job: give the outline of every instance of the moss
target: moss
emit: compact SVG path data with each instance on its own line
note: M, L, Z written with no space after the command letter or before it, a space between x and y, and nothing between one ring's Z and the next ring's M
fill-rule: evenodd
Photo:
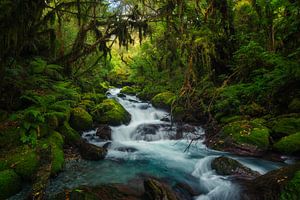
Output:
M33 176L36 172L39 165L39 160L37 154L35 150L30 148L27 146L22 146L18 148L11 151L7 153L7 156L0 161L1 168L4 169L13 168L17 174L21 176L22 178L27 180L31 180Z
M5 199L17 193L21 190L21 180L20 178L13 170L9 169L10 170L5 170L0 172L0 199Z
M51 147L51 153L52 161L51 170L51 174L54 175L58 173L58 172L62 170L64 163L64 157L63 146L64 142L63 138L61 134L55 131L53 131L49 137L44 139L39 142L39 144L42 148L46 147L50 145Z
M141 88L135 87L125 86L125 88L124 86L120 92L126 94L135 95L142 90L139 89Z
M293 153L299 151L300 151L300 132L294 134L287 136L286 136L282 138L277 142L274 144L274 148L279 151L283 153L289 153L287 154Z
M59 121L55 114L52 113L46 116L46 122L48 126L52 129L56 129L59 125Z
M245 117L243 116L238 115L235 115L231 116L225 116L220 118L220 121L222 124L226 124L231 122L238 121L245 119Z
M260 116L264 114L265 114L266 110L260 105L254 102L250 103L252 104L247 105L243 105L239 107L240 114L241 113L245 115L256 116Z
M78 104L78 108L79 107L83 109L88 111L89 113L95 105L95 102L90 100L83 100Z
M82 95L82 100L89 100L95 102L97 105L97 103L101 103L105 98L106 100L106 96L104 94L96 93L85 93L83 94Z
M110 87L110 86L109 82L105 81L105 82L100 83L95 87L95 91L98 93L99 93L103 94L107 92Z
M279 118L275 120L274 125L272 128L272 129L275 133L279 133L283 135L289 135L300 131L300 117L279 117Z
M288 106L288 110L291 112L296 112L296 113L300 112L300 100L299 98L295 98L295 100L294 98Z
M93 121L92 117L88 112L83 109L79 107L72 109L71 113L70 122L71 127L78 131L82 131L87 130L92 128L92 125Z
M267 149L269 145L269 129L262 125L256 122L252 121L242 120L243 121L239 121L233 122L223 127L222 134L223 137L229 137L233 139L235 143L242 144L249 144L254 145L262 149Z
M154 104L152 105L159 108L168 109L170 108L173 100L175 96L172 92L162 92L164 93L160 93L155 96L151 99L151 103Z
M95 118L98 123L113 125L118 126L116 125L127 124L130 122L131 118L130 114L124 109L122 105L117 102L116 100L112 99L106 99L100 104L96 105L93 111L93 114Z
M293 200L300 199L300 171L297 171L294 176L287 184L284 188L280 195L280 200Z
M73 144L80 139L80 136L77 131L76 131L72 128L71 127L68 122L65 122L63 125L58 128L58 130L64 137L65 142L69 144Z

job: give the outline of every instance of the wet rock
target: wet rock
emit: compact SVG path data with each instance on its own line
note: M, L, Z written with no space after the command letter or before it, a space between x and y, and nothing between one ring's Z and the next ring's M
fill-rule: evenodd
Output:
M142 124L138 126L136 130L139 134L143 136L146 135L155 135L160 129L169 127L169 125L167 124Z
M107 125L100 125L102 126L98 126L96 133L96 134L100 139L107 140L111 140L111 135L112 131L110 127Z
M90 160L99 160L104 159L107 153L107 150L105 148L99 147L95 145L81 141L78 145L79 151L83 159Z
M160 121L169 122L170 122L170 118L168 117L164 117L160 119Z
M142 103L138 105L138 108L144 110L148 109L149 107L150 109L150 105L146 103Z
M176 195L169 186L163 183L151 178L148 179L144 181L145 195L144 193L145 200L178 200L178 198L176 196Z
M112 143L110 142L108 142L104 144L103 147L104 148L106 149L110 147Z
M254 171L235 160L234 159L223 156L222 156L213 160L211 164L212 169L216 170L216 173L220 175L232 175L250 179L253 178L260 176L260 175L258 172Z
M266 200L289 199L300 199L300 163L288 166L275 170L271 171L264 175L258 177L252 180L246 180L241 182L242 189L241 194L241 199L248 200Z
M50 198L52 200L65 200L67 196L69 200L75 200L126 200L142 200L141 196L142 194L126 186L122 185L102 185L100 186L94 187L90 187L84 186L74 189L70 190L66 190L60 193L55 195Z
M182 200L193 200L195 196L201 195L191 187L188 184L184 183L177 183L174 187L175 192L176 190L177 196L178 198Z
M116 149L116 150L124 152L134 152L138 151L136 148L132 147L120 147Z
M122 93L118 93L117 96L121 98L125 98L126 96L126 95Z

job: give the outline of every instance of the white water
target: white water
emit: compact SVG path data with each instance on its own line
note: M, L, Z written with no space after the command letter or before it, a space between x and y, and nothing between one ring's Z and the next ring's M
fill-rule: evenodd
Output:
M132 116L131 122L127 125L123 125L116 127L112 127L112 144L109 149L108 154L106 159L116 160L120 159L125 160L130 160L136 162L146 160L151 161L150 165L154 168L156 167L170 172L166 173L163 171L161 173L155 172L164 178L164 174L169 178L173 178L177 180L189 183L187 176L189 175L194 178L194 186L202 195L194 197L196 200L239 199L239 187L228 180L228 177L217 175L210 165L212 160L217 157L224 154L224 153L208 149L203 143L203 141L199 141L191 146L188 152L184 151L193 137L197 137L204 134L202 127L194 127L194 131L184 132L182 139L176 140L172 140L176 134L178 126L171 127L170 122L164 122L160 120L169 116L167 112L156 109L149 104L141 102L138 98L128 95L122 98L117 96L121 89L111 89L108 96L117 100ZM277 167L276 164L267 161L263 161L255 159L256 163L253 163L251 158L244 158L234 157L249 167L262 173L266 172ZM149 124L161 125L155 132L155 134L141 134L138 127ZM137 150L135 151L119 151L120 146ZM89 141L97 145L103 145L103 143L96 140ZM185 174L186 177L175 177L179 174ZM144 169L134 169L142 173ZM150 172L145 169L145 173ZM171 173L173 170L174 174Z
M134 180L148 176L160 178L167 182L173 186L177 183L181 183L189 185L198 195L194 197L194 200L234 200L239 199L239 187L231 182L229 177L217 175L210 165L212 160L217 157L222 155L226 155L235 159L254 170L258 171L262 174L279 167L280 164L249 157L240 157L222 152L212 150L208 148L203 144L203 140L197 140L189 149L189 151L185 151L191 140L194 137L204 136L204 130L200 127L195 127L188 125L184 125L186 130L182 132L183 137L178 140L179 124L172 127L170 122L161 121L162 118L169 118L169 113L154 108L149 104L141 101L136 97L128 95L122 98L117 96L121 89L110 89L108 98L114 98L122 104L126 110L130 113L132 118L129 124L116 127L112 127L112 140L108 150L108 154L104 160L96 161L83 161L85 160L67 162L64 172L60 173L58 177L51 181L46 191L48 195L55 194L64 189L68 189L75 188L82 185L95 186L108 183L135 184ZM83 137L89 140L89 142L102 147L108 141L102 141L95 135L96 130L83 133Z

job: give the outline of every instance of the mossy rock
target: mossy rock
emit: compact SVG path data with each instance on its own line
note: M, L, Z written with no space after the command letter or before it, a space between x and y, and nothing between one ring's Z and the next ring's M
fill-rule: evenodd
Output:
M140 88L136 87L135 87L126 86L122 88L120 92L125 94L134 95L139 94L137 93L141 91Z
M56 175L57 173L63 169L64 161L64 157L63 146L64 142L63 138L61 134L55 131L53 131L48 138L46 138L40 141L39 144L41 147L42 148L48 148L50 145L51 149L51 155L52 159L51 172L52 175Z
M300 171L297 171L294 176L286 185L280 195L280 200L295 200L300 199Z
M105 94L108 90L110 87L110 86L109 82L105 81L100 83L95 87L95 91L98 93Z
M96 104L101 103L104 99L108 98L103 94L99 93L85 93L83 94L82 95L82 100L89 100L95 102Z
M296 98L292 100L288 106L289 113L290 112L299 113L300 111L300 99L298 98Z
M279 117L274 122L273 121L274 125L271 129L275 132L273 133L279 134L283 136L293 134L300 131L300 117Z
M79 133L72 128L67 121L63 125L58 128L58 130L64 137L64 141L68 144L74 144L78 141L79 141L81 137L80 137Z
M72 109L71 113L70 122L71 127L78 131L83 131L88 130L92 128L93 120L92 116L85 110L82 108L78 107L73 109Z
M235 143L240 144L238 145L248 144L256 146L261 149L267 149L269 146L269 129L264 126L261 124L254 121L242 120L243 121L238 121L230 123L222 128L222 137L228 137L232 139Z
M170 92L162 92L164 93L160 93L155 96L151 99L151 103L154 104L152 105L158 108L166 109L170 109L171 107L172 102L175 97L174 93Z
M273 145L275 149L283 153L291 154L292 153L299 152L300 150L300 132L294 134L287 136L286 136L282 138L277 142Z
M107 124L111 125L116 126L123 124L127 124L129 123L131 119L131 115L124 109L122 105L115 100L113 99L106 99L100 104L96 105L93 111L93 117L94 115L96 121L101 124Z
M78 104L78 108L79 107L89 112L91 112L94 106L96 105L94 101L88 100L83 100Z
M0 199L4 199L8 198L13 195L17 193L21 190L21 179L12 169L8 169L0 172Z
M13 168L17 174L26 180L31 180L36 172L38 168L39 164L39 159L37 154L35 150L27 146L22 146L15 149L13 150L8 152L6 157L1 159L0 162L0 170L9 169L9 168Z

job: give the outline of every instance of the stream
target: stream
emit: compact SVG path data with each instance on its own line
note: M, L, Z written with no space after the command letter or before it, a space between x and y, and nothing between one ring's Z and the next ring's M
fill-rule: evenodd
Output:
M151 104L141 101L137 97L130 95L118 96L120 89L110 89L108 93L108 98L115 98L132 116L131 122L127 125L112 127L112 140L108 148L108 153L105 159L100 161L70 161L66 163L65 170L52 180L47 189L47 194L49 195L57 193L64 189L77 187L82 185L95 186L101 184L111 183L134 184L134 180L138 178L147 176L154 177L165 180L171 185L179 183L187 184L201 195L195 196L194 200L220 199L225 200L239 199L239 186L230 181L230 177L217 175L214 170L211 169L210 164L213 159L222 155L226 155L237 160L246 166L263 174L279 167L283 164L250 157L241 157L207 148L203 143L203 139L193 143L187 151L185 151L192 138L204 136L204 131L201 127L189 125L171 125L169 113L155 108ZM95 134L96 130L84 132L82 136L90 142L101 147L108 142L101 141Z

